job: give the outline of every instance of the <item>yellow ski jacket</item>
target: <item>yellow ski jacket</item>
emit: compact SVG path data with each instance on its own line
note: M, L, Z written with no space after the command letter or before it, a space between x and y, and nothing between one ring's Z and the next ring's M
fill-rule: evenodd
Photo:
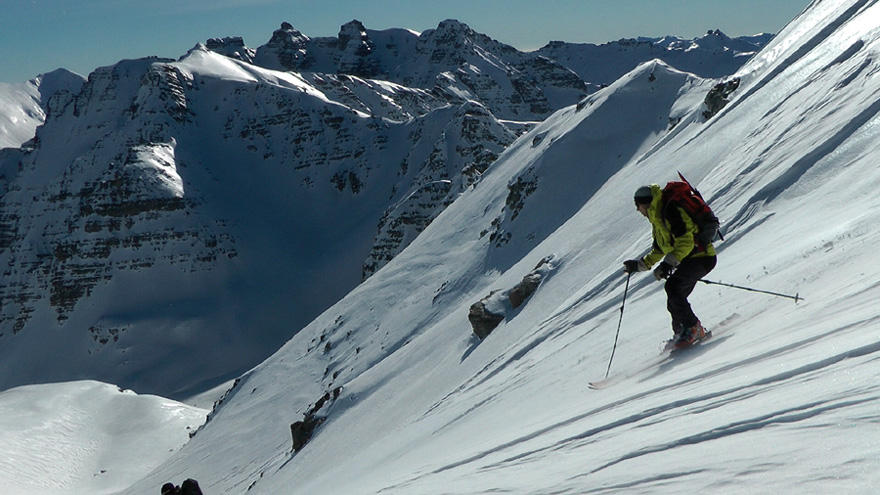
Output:
M657 184L652 184L651 188L653 199L647 211L649 220L652 226L653 240L653 250L642 260L648 268L670 255L675 258L675 262L670 261L674 266L689 257L700 257L715 256L716 252L713 245L701 246L695 241L699 231L698 227L684 209L677 206L669 205L666 212L663 211L664 207L661 200L662 194L662 188Z

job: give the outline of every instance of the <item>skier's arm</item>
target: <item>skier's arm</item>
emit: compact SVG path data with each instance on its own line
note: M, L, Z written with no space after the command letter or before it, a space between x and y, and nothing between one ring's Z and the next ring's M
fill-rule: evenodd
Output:
M664 258L665 254L660 250L659 246L658 246L655 241L652 251L645 256L642 260L647 268L651 268L655 264Z

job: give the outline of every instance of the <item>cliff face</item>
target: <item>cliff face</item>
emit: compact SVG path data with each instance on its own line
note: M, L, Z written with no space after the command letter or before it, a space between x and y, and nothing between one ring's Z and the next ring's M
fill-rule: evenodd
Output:
M3 374L3 385L80 374L170 395L242 371L276 347L379 266L410 239L375 238L387 207L428 182L442 179L456 184L424 204L424 224L485 169L515 136L482 107L426 91L340 75L278 73L198 47L179 62L156 59L129 61L95 71L79 94L57 99L45 124L24 148L3 150L0 213L0 257L6 266L0 290L0 338L6 366L20 372ZM33 367L16 350L22 346L43 346ZM151 362L179 362L165 369L151 369Z
M269 43L257 49L256 64L270 69L343 74L360 78L379 79L406 86L438 91L449 98L479 101L498 118L525 121L540 121L559 107L573 104L588 94L588 85L569 69L545 57L522 52L474 31L463 23L453 20L440 22L438 28L420 33L399 29L382 31L368 30L358 20L342 25L338 38L309 38L287 23L275 32Z

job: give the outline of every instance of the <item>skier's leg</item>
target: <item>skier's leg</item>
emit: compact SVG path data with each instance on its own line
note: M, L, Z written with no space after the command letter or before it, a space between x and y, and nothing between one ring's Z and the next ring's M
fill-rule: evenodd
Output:
M668 297L667 306L674 325L679 325L686 329L691 328L699 322L690 305L688 298L698 281L713 269L716 263L716 257L704 257L700 258L690 258L682 262L666 282L665 289Z

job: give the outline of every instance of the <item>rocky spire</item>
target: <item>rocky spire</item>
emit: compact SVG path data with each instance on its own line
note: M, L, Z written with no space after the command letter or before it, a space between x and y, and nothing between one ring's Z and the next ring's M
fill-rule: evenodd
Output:
M353 20L341 26L338 38L338 46L343 53L339 65L339 72L366 78L373 78L381 73L379 59L374 55L375 45L367 33L363 24L357 20Z
M258 48L254 60L257 65L278 70L290 70L295 71L302 70L307 64L307 48L310 38L302 33L287 22L283 22L280 28L274 32L268 43Z

